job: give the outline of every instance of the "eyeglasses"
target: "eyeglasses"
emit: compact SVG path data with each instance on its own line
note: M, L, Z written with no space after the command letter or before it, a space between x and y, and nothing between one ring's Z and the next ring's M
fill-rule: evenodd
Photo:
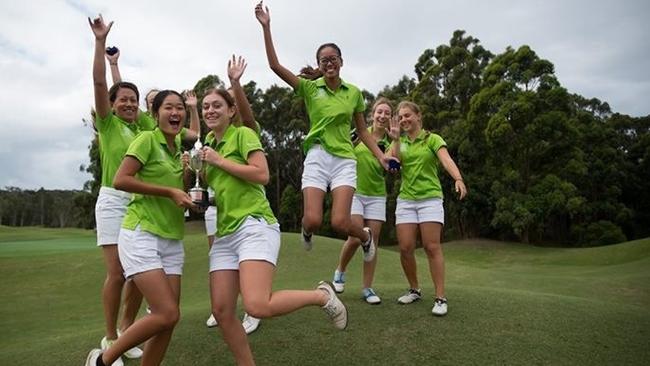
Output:
M338 63L340 59L340 57L335 55L335 56L324 57L320 59L319 60L319 64L324 66L325 65L330 64L328 63L334 64Z

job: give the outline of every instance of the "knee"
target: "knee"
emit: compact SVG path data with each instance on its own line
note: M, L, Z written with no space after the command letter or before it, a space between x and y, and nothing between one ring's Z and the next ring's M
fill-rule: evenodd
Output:
M440 242L428 242L423 245L424 249L425 252L428 257L437 257L441 255L442 254L442 250Z
M173 329L176 325L180 319L180 312L178 306L171 306L165 309L164 307L161 311L153 313L158 315L161 320L160 325L163 330Z
M322 221L322 217L316 214L306 212L304 215L303 220L303 228L310 233L317 231L320 226Z
M346 234L350 233L349 232L349 218L346 219L341 217L332 217L331 220L331 225L334 230L339 233Z
M272 316L268 302L266 302L259 300L250 300L248 301L244 300L244 306L245 310L249 315L259 319L268 318Z
M414 246L400 246L400 253L401 257L409 258L414 256L415 249Z
M109 283L113 284L122 285L126 282L126 280L121 269L122 268L115 269L111 269L109 268L106 275L106 282Z
M212 307L212 313L217 321L221 323L228 322L226 321L230 318L235 318L236 315L234 309L232 309L222 304L213 304Z

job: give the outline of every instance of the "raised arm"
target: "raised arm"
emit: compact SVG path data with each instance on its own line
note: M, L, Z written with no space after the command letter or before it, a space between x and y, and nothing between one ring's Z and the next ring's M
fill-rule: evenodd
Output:
M264 37L265 48L269 65L272 70L282 79L294 89L298 86L299 80L297 76L289 70L279 63L272 39L270 27L270 13L268 7L263 7L263 2L261 1L255 6L255 15L262 26Z
M192 133L185 136L185 140L196 140L200 135L200 122L198 109L197 104L197 98L193 90L186 90L183 94L187 108L189 109L190 119L190 124L189 129Z
M439 160L445 169L450 175L454 180L455 191L459 194L459 199L463 199L467 193L467 189L465 185L461 174L459 169L451 157L446 147L441 147L436 154Z
M109 67L110 67L113 84L115 84L121 82L122 80L118 64L118 60L120 56L120 51L115 46L116 52L112 55L108 53L108 51L105 52L105 56L109 63Z
M93 78L95 101L95 109L97 117L102 119L109 115L111 109L106 78L106 72L104 56L106 41L107 36L113 24L112 20L107 26L104 22L103 18L100 13L99 17L92 20L88 17L88 21L95 38L95 48L93 66Z
M390 119L389 126L387 133L392 142L390 150L386 154L387 157L392 157L399 160L401 159L400 152L400 127L397 115L395 115Z
M228 75L234 95L235 102L242 121L245 126L257 131L257 127L252 109L243 88L240 83L240 79L244 72L247 66L246 61L240 55L237 59L234 54L231 60L228 61L228 69L227 71Z

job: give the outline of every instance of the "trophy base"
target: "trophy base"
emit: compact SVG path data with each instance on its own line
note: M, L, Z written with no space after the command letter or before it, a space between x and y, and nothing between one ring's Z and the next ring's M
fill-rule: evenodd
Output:
M190 199L191 198L193 202L195 205L205 208L209 206L209 200L208 193L207 191L197 187L195 187L189 190Z

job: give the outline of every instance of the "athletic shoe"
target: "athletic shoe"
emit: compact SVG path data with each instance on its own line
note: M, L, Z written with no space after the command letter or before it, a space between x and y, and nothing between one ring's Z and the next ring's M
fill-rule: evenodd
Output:
M362 295L364 299L367 303L372 305L376 305L381 303L381 300L376 294L372 288L364 288L362 291Z
M109 340L105 337L101 340L100 344L101 348L102 351L106 350L111 347L115 340ZM114 361L111 366L123 366L124 364L120 356L119 358L118 356L117 360Z
M329 298L326 304L322 306L322 308L332 321L335 327L340 330L344 330L347 326L348 320L347 314L347 310L345 306L340 300L337 296L332 284L325 281L320 281L317 289L327 292Z
M212 313L208 319L207 318L206 325L209 329L210 328L218 326L218 323L213 314Z
M445 298L436 298L432 309L432 314L438 316L443 316L447 314L448 308L447 303L447 299Z
M337 270L336 270L334 274L333 282L333 286L336 293L342 293L344 292L345 280L345 272L341 272Z
M133 347L125 352L123 355L127 358L130 359L134 359L141 358L143 354L143 351L138 347ZM117 333L118 335L118 339L121 335L121 333L118 329Z
M312 239L312 235L314 234L307 234L303 227L302 229L301 227L301 237L304 249L309 252L312 248L313 244Z
M89 352L85 364L85 366L96 366L97 360L101 355L103 350L99 349L94 349Z
M371 230L369 227L364 227L363 230L367 232L368 236L368 240L364 242L361 244L363 251L363 259L366 263L372 261L376 253L376 249L374 243Z
M258 329L261 320L258 318L253 317L246 313L245 313L244 317L242 321L242 325L246 333L246 334L250 334L254 332Z
M397 300L399 304L408 304L412 303L421 299L421 293L420 289L409 289L407 293L398 298Z

